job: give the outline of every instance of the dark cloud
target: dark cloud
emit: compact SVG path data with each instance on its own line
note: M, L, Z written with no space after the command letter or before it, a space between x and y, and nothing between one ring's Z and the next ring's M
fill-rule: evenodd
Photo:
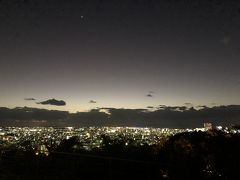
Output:
M166 105L159 105L158 109L163 109L167 107Z
M153 91L149 91L149 93L145 96L148 97L152 97L154 96L152 95L156 93Z
M11 109L7 108L1 108L0 106L0 123L1 125L12 126L17 125L22 126L29 126L33 125L35 126L34 122L41 122L42 120L47 121L47 122L48 123L43 125L52 125L50 126L59 125L59 127L62 120L64 122L67 118L69 114L69 113L65 111L60 111L43 109L26 107L19 107ZM38 125L42 125L42 124L38 124Z
M66 104L66 102L62 100L50 99L45 101L39 102L36 104L48 105L63 106L67 105Z
M144 96L148 97L153 97L153 95L151 94L148 94Z
M147 106L146 108L151 109L155 108L152 106Z
M188 108L184 106L160 106L163 108L152 111L149 111L145 109L126 109L108 108L104 108L94 109L88 112L83 112L71 113L64 111L56 111L43 109L23 107L23 108L20 107L12 109L0 107L0 126L31 125L35 122L41 122L39 121L44 120L48 121L43 125L68 126L80 126L128 126L151 127L185 128L198 127L203 127L203 123L208 122L212 123L215 125L228 126L234 124L239 124L240 120L240 105L231 105L227 106L221 106L209 107L200 109ZM100 110L107 110L105 112Z
M172 106L160 105L158 108L158 110L171 111L178 111L182 112L188 110L189 108L185 106Z
M35 101L37 99L33 98L24 98L24 100L29 101Z
M90 100L89 103L98 103L96 101L92 100Z

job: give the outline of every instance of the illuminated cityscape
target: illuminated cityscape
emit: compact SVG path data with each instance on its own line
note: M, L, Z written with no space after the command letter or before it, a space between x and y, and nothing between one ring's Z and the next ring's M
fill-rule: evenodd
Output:
M37 155L42 152L47 152L48 156L48 149L53 149L60 145L63 140L67 140L72 137L76 137L81 145L82 146L73 148L81 148L85 150L91 150L102 147L102 136L107 136L111 139L117 139L124 140L126 147L130 141L136 146L140 146L145 144L149 145L153 145L160 144L169 137L179 133L186 132L200 131L204 131L209 130L209 127L205 128L185 129L156 128L149 128L127 127L84 127L80 128L68 127L63 128L45 127L2 127L0 130L0 145L1 149L5 150L11 147L26 151L27 150L35 150ZM223 131L227 132L236 133L240 131L228 130L226 127ZM218 130L222 130L222 127L218 126L216 127Z
M231 180L239 179L240 161L240 44L240 0L109 0L0 0L0 153L0 180L75 180L79 179L114 180Z

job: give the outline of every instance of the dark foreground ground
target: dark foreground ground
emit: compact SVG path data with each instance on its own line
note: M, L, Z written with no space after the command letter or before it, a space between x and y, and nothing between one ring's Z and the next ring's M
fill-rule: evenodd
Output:
M198 132L178 134L170 138L160 145L151 146L145 145L138 147L131 145L126 146L124 140L111 140L106 137L104 139L104 145L101 149L97 149L89 152L73 149L77 142L73 138L65 141L57 148L53 150L48 156L40 155L36 156L34 151L19 151L13 149L5 152L1 150L0 169L0 180L31 179L49 179L105 179L174 179L239 179L240 163L240 135L226 133L219 131L210 131L208 132Z

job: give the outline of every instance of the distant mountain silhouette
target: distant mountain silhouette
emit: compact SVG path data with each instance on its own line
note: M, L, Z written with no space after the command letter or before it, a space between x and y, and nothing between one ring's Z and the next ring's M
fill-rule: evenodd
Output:
M201 127L204 122L210 122L216 125L221 125L226 126L240 123L240 105L230 105L226 106L204 107L201 109L194 109L193 107L189 108L184 106L162 106L153 112L146 109L128 109L106 108L93 109L88 112L83 112L71 113L64 111L50 110L26 107L19 107L11 109L4 107L0 107L0 126L36 126L34 125L43 126L107 126L141 126L178 128L191 127Z

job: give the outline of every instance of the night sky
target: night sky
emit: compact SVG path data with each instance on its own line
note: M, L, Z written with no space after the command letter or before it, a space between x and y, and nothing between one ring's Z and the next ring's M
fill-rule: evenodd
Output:
M239 104L240 100L240 2L231 0L180 0L108 0L0 0L0 106L8 107L25 106L72 111L85 111L92 108L99 107L132 108L145 108L149 106L168 105L172 106L190 103L197 105L216 105ZM43 103L52 98L65 101L67 106L59 106L47 105Z

